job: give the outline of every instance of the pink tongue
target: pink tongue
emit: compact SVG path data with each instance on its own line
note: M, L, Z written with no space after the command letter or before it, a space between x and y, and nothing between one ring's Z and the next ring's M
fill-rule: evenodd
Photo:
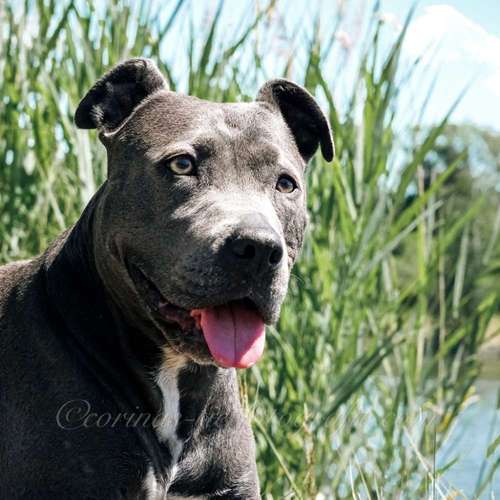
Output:
M257 362L263 354L265 339L265 325L258 313L238 303L232 303L227 305L191 311L191 316L198 318L205 339L212 355L219 365L226 367L248 368Z

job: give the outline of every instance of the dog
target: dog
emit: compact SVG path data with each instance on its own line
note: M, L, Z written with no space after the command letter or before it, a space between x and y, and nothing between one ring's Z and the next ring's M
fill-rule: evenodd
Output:
M276 323L287 289L290 272L301 247L307 220L304 170L319 146L326 161L333 159L334 149L329 122L311 95L303 88L283 78L266 82L253 103L214 103L170 91L156 65L148 59L130 59L113 68L94 84L76 109L75 124L81 129L96 129L107 151L108 176L75 225L60 236L40 257L0 267L0 497L12 499L260 499L253 434L240 403L236 369L251 367L263 354L266 324Z

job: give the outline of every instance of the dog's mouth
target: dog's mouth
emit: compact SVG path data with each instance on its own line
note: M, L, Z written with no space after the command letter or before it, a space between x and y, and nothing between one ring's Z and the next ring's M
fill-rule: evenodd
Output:
M223 367L247 368L253 365L259 360L263 353L265 341L265 323L255 304L248 298L233 300L223 304L187 309L174 304L166 299L151 279L136 265L127 266L133 282L139 295L143 300L153 320L164 334L176 326L186 341L205 344L216 363Z

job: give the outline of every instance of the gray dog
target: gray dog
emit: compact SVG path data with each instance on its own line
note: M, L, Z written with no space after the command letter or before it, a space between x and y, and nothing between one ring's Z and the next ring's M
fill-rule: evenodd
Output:
M97 129L108 154L108 177L75 225L59 237L44 254L32 260L0 267L0 499L70 499L167 498L260 499L253 436L240 406L235 369L252 366L264 352L265 325L276 321L285 295L291 269L301 246L306 222L304 168L319 146L326 160L331 160L334 153L329 124L309 92L286 80L269 80L252 103L213 103L168 91L163 77L150 60L131 59L115 67L94 85L77 108L75 121L78 128Z

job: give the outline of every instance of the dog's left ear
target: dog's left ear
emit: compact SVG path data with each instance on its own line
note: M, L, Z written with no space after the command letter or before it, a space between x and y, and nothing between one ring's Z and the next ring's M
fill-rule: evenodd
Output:
M312 95L305 88L285 79L275 79L265 83L258 93L256 100L269 103L281 113L291 132L300 154L306 163L310 160L320 144L323 157L328 161L332 160L335 153L331 130L327 119Z
M96 128L100 130L109 131L119 126L146 97L159 90L167 88L166 82L152 60L141 58L127 60L116 66L109 71L96 82L81 101L75 113L75 123L79 128L88 129Z

